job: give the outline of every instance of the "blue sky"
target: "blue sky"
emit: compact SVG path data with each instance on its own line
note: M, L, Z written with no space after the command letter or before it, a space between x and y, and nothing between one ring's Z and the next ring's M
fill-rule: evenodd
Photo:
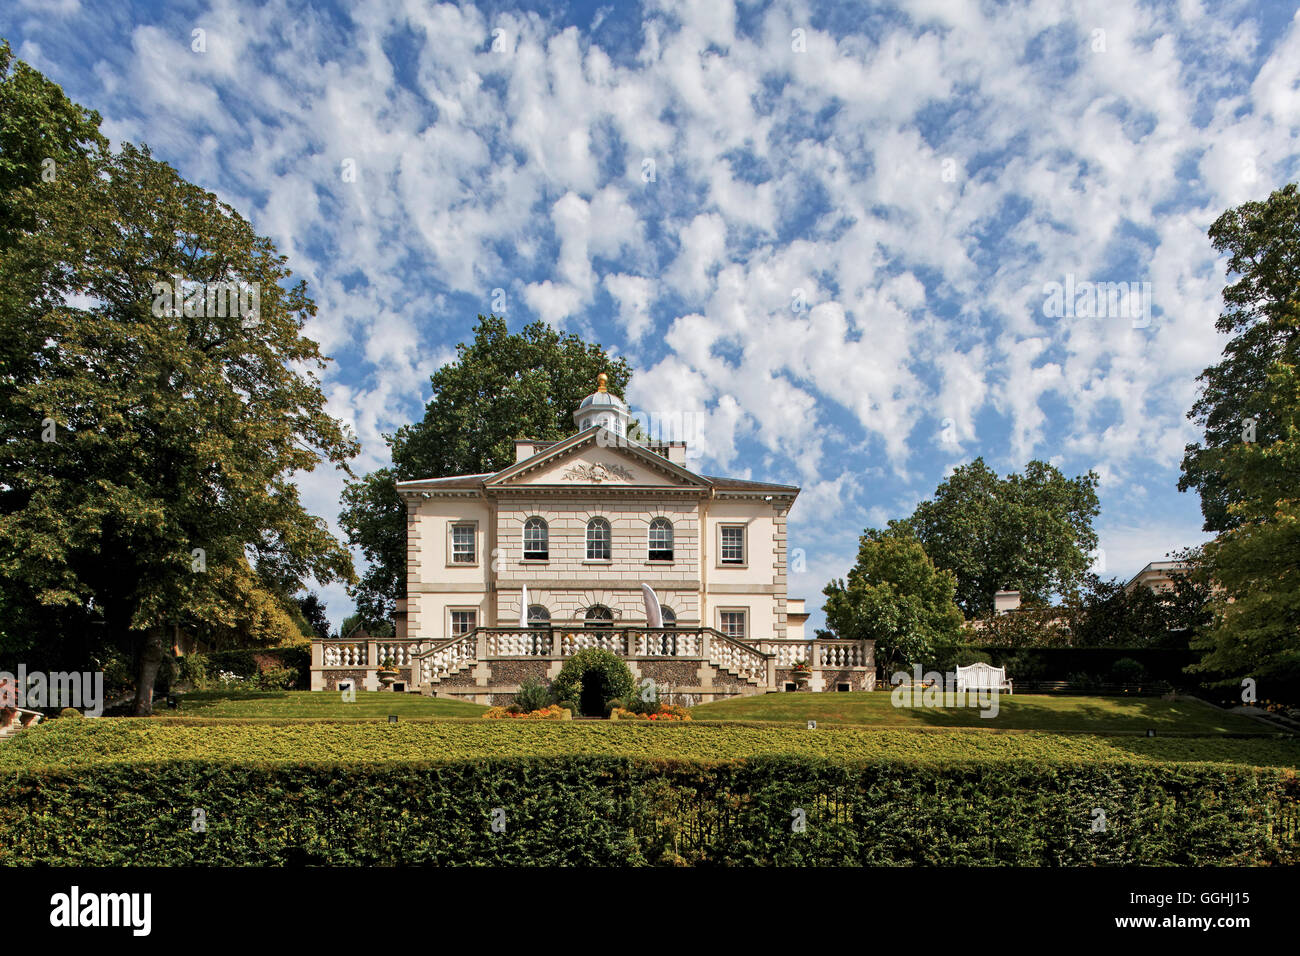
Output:
M138 141L234 206L277 243L320 306L309 332L335 360L323 381L332 412L353 425L363 443L362 470L387 463L382 434L420 416L430 374L496 303L514 328L537 318L601 342L636 367L629 402L653 421L683 422L701 472L801 484L790 530L806 566L791 575L791 592L819 610L821 586L849 568L862 528L906 515L954 467L979 456L1004 473L1042 457L1072 475L1092 469L1102 475L1099 570L1124 578L1171 549L1203 541L1197 500L1175 490L1197 375L1223 346L1214 329L1225 274L1204 233L1221 211L1300 177L1300 22L1291 3L975 3L917 0L884 5L783 3L451 4L380 0L350 6L295 2L92 3L87 0L17 0L0 12L0 35L78 101L99 111L112 139ZM1045 306L1051 283L1132 283L1141 314L1055 315ZM299 477L307 504L334 523L342 476L322 471ZM351 606L339 587L322 592L336 624Z

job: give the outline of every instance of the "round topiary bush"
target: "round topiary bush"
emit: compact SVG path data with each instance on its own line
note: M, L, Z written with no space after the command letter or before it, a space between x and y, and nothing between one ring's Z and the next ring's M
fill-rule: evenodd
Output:
M635 690L635 680L626 663L616 655L603 649L593 648L577 652L567 660L552 683L551 690L556 700L563 702L573 701L578 704L581 716L608 716L608 701L625 697Z
M78 709L71 707L65 707L59 711L59 717L81 717L83 716Z

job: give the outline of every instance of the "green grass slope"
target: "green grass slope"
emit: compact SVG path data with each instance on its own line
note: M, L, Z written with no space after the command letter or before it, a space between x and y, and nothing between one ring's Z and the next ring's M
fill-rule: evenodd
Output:
M991 730L1033 730L1066 733L1142 733L1153 728L1157 733L1216 734L1272 734L1267 726L1246 716L1226 713L1200 701L1183 698L1173 701L1147 697L1123 698L1081 696L999 695L997 716L983 718L978 707L894 707L889 691L853 693L773 693L698 705L690 711L697 720L773 721L804 724L808 721L879 728L975 728Z

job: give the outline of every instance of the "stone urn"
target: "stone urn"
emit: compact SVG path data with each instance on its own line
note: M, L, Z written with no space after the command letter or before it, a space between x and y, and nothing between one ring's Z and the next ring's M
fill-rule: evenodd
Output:
M397 679L400 676L391 659L383 662L377 672L377 677L381 684L383 690L390 690L392 685Z
M793 677L797 687L801 690L806 689L809 683L812 673L810 665L796 665L793 669Z

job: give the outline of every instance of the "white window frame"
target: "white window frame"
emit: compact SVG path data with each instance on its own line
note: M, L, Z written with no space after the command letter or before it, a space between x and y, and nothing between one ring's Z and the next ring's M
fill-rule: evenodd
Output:
M590 519L587 523L585 538L585 560L589 562L608 563L612 561L612 523L602 516L597 516ZM592 549L593 539L591 534L603 524L604 545L603 549L605 553L601 556L593 556Z
M479 564L478 531L478 522L473 520L464 520L454 519L448 522L448 543L447 566L452 567L475 567ZM467 527L470 532L470 561L457 560L456 541L456 531Z
M723 523L718 525L718 567L739 568L747 567L748 559L747 525L740 523ZM731 560L727 559L725 550L726 534L728 530L738 530L740 537L740 546L741 556L739 560Z
M647 545L647 560L656 563L672 563L675 559L675 529L671 520L661 515L652 519L648 530ZM661 536L665 530L667 547L656 548L656 530L660 531ZM667 551L668 557L655 557L655 551ZM663 543L662 539L659 543Z
M549 522L539 515L533 515L525 520L523 528L522 560L529 562L544 562L549 561ZM537 521L541 523L541 534L545 549L541 556L536 556L536 552L530 557L529 550L529 522Z

